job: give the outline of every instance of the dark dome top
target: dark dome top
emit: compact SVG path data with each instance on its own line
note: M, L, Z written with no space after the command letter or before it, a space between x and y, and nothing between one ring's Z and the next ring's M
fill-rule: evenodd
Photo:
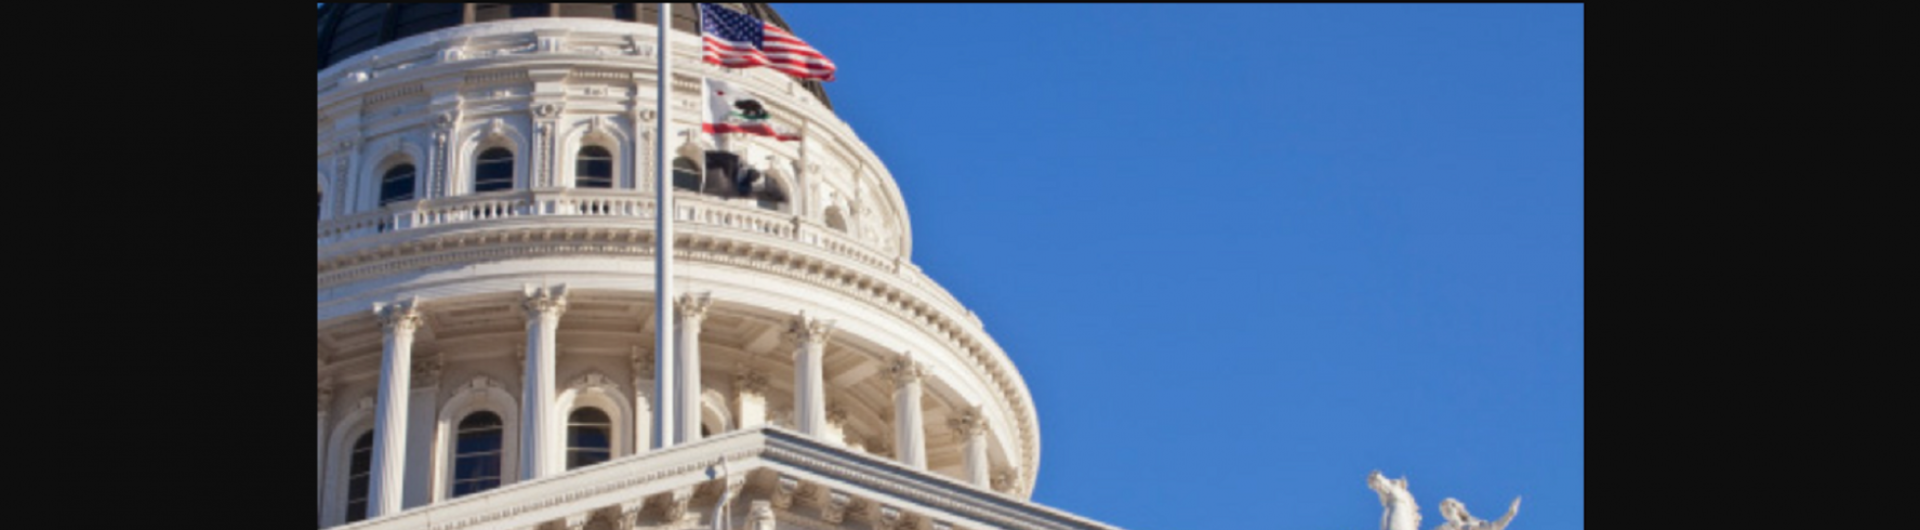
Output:
M318 69L322 70L333 64L386 43L423 33L461 25L519 18L552 17L596 18L629 21L652 26L658 18L657 4L583 4L569 3L545 4L421 3L328 3L318 9ZM791 27L767 4L722 3L717 5L753 16L791 31ZM673 30L692 34L697 33L698 18L692 4L672 4ZM802 80L802 84L831 110L832 106L819 80Z

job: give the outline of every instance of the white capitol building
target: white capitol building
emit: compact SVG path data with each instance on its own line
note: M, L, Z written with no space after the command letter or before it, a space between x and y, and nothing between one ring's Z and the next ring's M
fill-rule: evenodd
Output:
M1042 462L1039 417L1018 369L971 312L916 267L908 206L886 166L834 112L823 88L764 68L729 70L701 63L691 4L676 4L669 57L674 63L670 102L657 99L654 4L330 4L320 9L317 26L318 364L317 508L320 527L440 530L537 529L1106 529L1110 526L1029 501ZM676 229L673 273L678 346L655 361L654 137L661 104L668 105ZM700 133L703 78L719 79L759 95L781 127L804 132L804 141ZM784 26L765 4L721 4ZM656 444L655 417L664 414L674 435ZM662 377L676 383L670 396L654 395Z

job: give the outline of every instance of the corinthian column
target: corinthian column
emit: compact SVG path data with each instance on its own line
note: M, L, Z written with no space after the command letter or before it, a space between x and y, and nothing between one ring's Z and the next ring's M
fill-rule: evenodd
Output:
M826 433L827 419L823 358L825 347L834 326L832 321L808 318L803 311L791 321L788 337L796 344L795 359L795 401L794 421L797 429L804 434L823 439Z
M374 443L371 465L372 473L369 494L368 518L390 515L401 510L404 490L402 484L405 467L405 451L407 403L411 381L411 351L415 333L422 321L417 298L393 304L375 304L373 309L382 324L384 335L382 361L377 397L379 407L376 412Z
M927 465L923 412L921 407L922 397L922 380L926 370L911 358L910 354L903 352L891 360L889 369L895 388L894 400L896 437L895 442L897 457L902 464L915 469L924 470Z
M520 468L521 480L530 480L552 475L560 469L552 411L555 392L556 340L558 323L567 306L567 287L562 285L554 288L526 286L521 306L527 319L527 343L525 361L521 419Z
M711 293L689 294L676 299L675 310L678 321L676 341L677 360L674 366L676 384L674 390L678 395L672 404L679 408L673 417L678 423L676 444L696 442L701 439L702 402L701 357L699 337L704 319L711 304Z
M949 425L955 434L964 440L964 479L970 484L981 489L988 489L992 487L987 450L987 424L981 407L973 405L949 420Z

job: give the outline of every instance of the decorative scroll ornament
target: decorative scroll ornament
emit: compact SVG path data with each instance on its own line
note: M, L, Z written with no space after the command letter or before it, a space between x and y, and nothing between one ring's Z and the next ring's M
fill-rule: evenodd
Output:
M567 286L563 284L554 287L542 286L537 287L530 285L524 286L524 298L521 306L527 317L531 320L545 317L558 318L566 311L568 305L567 298Z
M891 358L888 369L893 381L898 385L904 385L921 381L927 373L924 366L914 361L909 353L904 351Z
M803 310L790 322L790 326L786 335L788 339L799 345L806 346L825 345L831 334L836 322L829 320L808 318Z
M418 309L419 302L417 296L395 303L378 303L374 305L373 311L380 322L384 331L390 333L397 331L404 331L411 332L418 329L422 321L422 315Z
M674 308L681 325L688 326L698 326L703 322L712 303L711 293L689 293L682 296L675 301Z
M983 435L987 433L988 425L982 408L978 405L964 408L960 413L950 418L948 422L949 426L955 435L962 438L968 438L978 435Z

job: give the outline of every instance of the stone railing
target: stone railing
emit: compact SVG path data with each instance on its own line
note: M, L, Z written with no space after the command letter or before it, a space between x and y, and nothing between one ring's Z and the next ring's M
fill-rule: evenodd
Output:
M394 232L458 224L538 216L612 217L649 221L655 219L654 197L629 191L561 189L495 193L395 203L371 212L318 223L317 246L324 253L330 246ZM676 222L694 227L738 230L802 243L886 272L899 272L901 262L831 228L788 214L727 204L688 195L675 200Z

